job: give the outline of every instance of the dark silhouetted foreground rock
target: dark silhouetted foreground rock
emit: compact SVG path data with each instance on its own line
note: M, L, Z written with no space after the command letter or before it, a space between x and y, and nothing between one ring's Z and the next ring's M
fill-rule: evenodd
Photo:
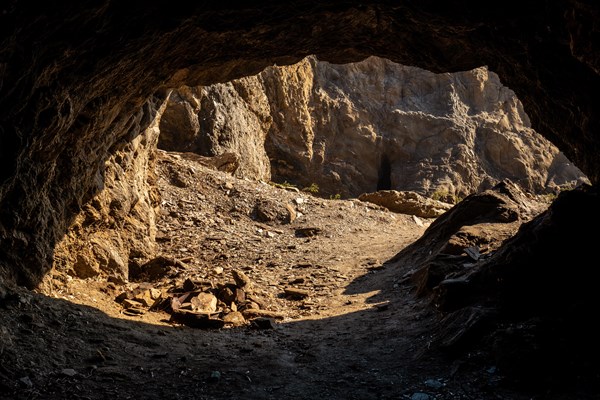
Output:
M421 238L396 256L396 261L414 266L413 282L421 296L430 296L433 304L446 316L436 334L435 343L450 353L456 354L477 349L495 357L501 372L524 385L569 385L593 381L599 372L595 357L600 349L597 339L600 329L589 319L600 306L596 291L600 273L594 262L595 239L589 234L600 221L597 190L587 186L562 193L548 210L536 216L532 203L512 184L505 182L491 190L467 198L446 214L434 221ZM468 249L475 246L481 254L477 257ZM462 243L462 251L458 251L457 243Z

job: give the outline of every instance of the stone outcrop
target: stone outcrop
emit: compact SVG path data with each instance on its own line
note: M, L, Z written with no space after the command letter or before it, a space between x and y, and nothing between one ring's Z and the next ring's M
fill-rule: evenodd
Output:
M403 192L392 190L381 190L373 193L364 193L359 196L359 200L380 205L394 212L412 215L424 218L437 218L453 206L450 204L424 197L414 192Z
M129 260L150 258L154 255L156 230L155 220L159 205L159 194L155 185L155 151L159 133L158 125L166 104L163 99L151 99L144 109L144 117L152 120L149 126L129 142L124 142L107 161L96 181L102 189L83 209L75 218L65 235L55 248L54 263L56 268L67 271L81 278L87 278L102 274L109 275L121 281L129 279Z
M564 381L567 376L588 376L595 368L589 355L600 351L596 338L600 331L597 326L588 322L597 307L596 288L600 273L589 261L590 253L594 247L594 238L585 231L600 222L597 190L585 185L575 190L563 192L547 210L542 213L512 182L503 182L492 189L469 197L432 223L421 238L398 254L394 261L413 267L412 281L421 296L428 296L445 317L435 333L432 344L452 354L478 349L493 356L499 368L505 368L506 374L523 385L547 384L553 379ZM582 208L571 207L576 203Z
M365 192L390 189L416 192L423 195L436 196L453 203L469 194L484 190L504 179L511 179L530 192L545 193L576 186L588 179L558 149L531 129L530 121L515 93L501 84L497 75L485 68L451 74L436 74L417 68L404 66L374 56L360 62L341 65L322 62L311 56L294 65L268 68L258 75L223 84L192 88L185 87L173 94L161 125L161 148L211 155L230 150L242 155L240 176L291 182L303 188L316 182L323 194L341 194L345 196L357 196ZM270 177L267 156L271 164Z
M164 150L190 152L209 157L229 153L236 154L239 159L239 165L235 172L238 177L269 181L271 176L269 161L264 148L266 135L271 125L271 118L269 104L261 84L255 77L239 79L233 82L217 84L205 87L183 87L171 93L166 110L161 120L160 128L159 147Z

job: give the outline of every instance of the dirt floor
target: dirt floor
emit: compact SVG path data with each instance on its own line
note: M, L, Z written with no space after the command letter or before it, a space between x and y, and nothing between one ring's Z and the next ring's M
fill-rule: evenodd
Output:
M431 221L391 212L374 205L356 200L329 200L304 192L265 183L236 179L227 173L210 170L179 154L159 152L159 185L162 201L157 237L161 258L156 269L141 265L131 282L107 282L106 276L80 281L56 270L36 292L22 290L10 295L0 308L0 399L413 399L503 399L558 398L548 394L521 393L505 386L494 364L475 353L457 362L428 350L440 316L425 300L417 298L407 277L412 266L387 261L422 234ZM219 293L218 305L208 321L189 311L190 304L173 303L184 293ZM153 297L153 309L135 299L141 293ZM201 328L193 328L188 320L172 317L181 305L178 315L190 316ZM224 302L221 295L228 287L236 299Z

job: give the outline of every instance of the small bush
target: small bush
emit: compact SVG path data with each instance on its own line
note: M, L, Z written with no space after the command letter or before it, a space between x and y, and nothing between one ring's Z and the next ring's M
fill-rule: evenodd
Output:
M330 199L333 200L337 200L341 199L341 194L339 193L334 194L336 195L330 195Z
M319 191L319 187L316 183L312 183L311 185L302 189L303 191L308 192L313 194L317 194Z
M442 190L438 190L433 193L430 197L434 200L443 202L451 204L456 204L463 200L463 198L455 194L451 194L446 191Z

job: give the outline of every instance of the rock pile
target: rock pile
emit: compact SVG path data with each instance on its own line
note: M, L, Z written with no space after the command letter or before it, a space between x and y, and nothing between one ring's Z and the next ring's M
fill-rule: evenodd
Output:
M254 284L242 270L231 270L232 280L228 281L222 280L217 282L209 279L194 279L176 280L165 286L145 282L132 285L116 297L115 301L122 305L124 314L132 316L144 314L148 311L165 311L171 315L169 322L186 326L205 329L242 326L248 324L256 318L283 318L284 314L274 311L262 310L260 297L254 295ZM289 289L285 294L291 297L303 297L307 296L307 291ZM259 322L253 325L264 326L264 322Z

